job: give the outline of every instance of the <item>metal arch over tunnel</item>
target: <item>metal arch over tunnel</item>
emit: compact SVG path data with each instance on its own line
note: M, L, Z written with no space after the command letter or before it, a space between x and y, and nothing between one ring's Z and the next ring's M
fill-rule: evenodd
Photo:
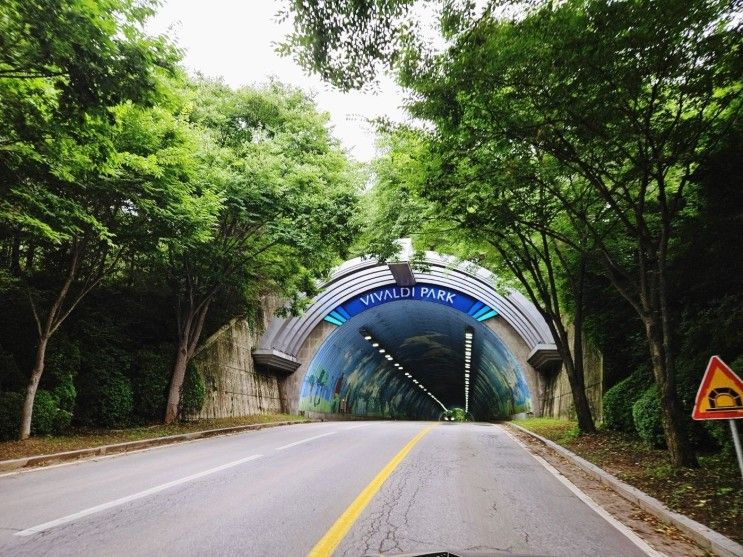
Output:
M339 267L302 317L272 320L253 355L257 367L284 374L280 385L284 409L328 415L348 413L365 416L435 419L444 408L468 406L477 419L495 419L530 410L539 414L540 373L553 369L559 361L548 327L535 307L516 291L498 292L493 275L478 266L457 264L453 258L427 252L424 270L399 274L400 264L384 265L372 260L352 260ZM474 332L471 359L465 362L465 329ZM371 336L386 352L382 354L364 336Z

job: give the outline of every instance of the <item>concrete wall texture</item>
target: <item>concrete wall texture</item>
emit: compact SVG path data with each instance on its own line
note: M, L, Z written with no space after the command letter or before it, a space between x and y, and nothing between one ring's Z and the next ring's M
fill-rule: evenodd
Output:
M542 394L542 411L541 415L549 417L575 417L572 393L564 367L560 367L559 371L550 376L543 376L543 384L540 389ZM584 339L584 368L586 392L595 422L602 420L603 372L603 357L601 353ZM574 334L572 327L569 331L571 344Z
M206 341L194 359L196 367L204 380L206 391L205 403L200 413L192 418L213 418L234 417L265 413L278 413L282 411L282 406L278 378L274 375L261 373L255 369L251 352L259 340L261 334L253 331L245 320L234 319L219 330Z

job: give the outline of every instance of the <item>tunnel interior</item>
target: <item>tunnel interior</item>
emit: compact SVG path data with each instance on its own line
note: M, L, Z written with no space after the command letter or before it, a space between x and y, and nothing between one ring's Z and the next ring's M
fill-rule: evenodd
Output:
M502 419L531 409L531 398L522 368L504 341L487 326L487 319L496 317L488 308L477 311L477 302L460 293L454 293L450 298L418 299L391 298L387 303L370 304L366 307L350 304L333 311L327 320L337 326L320 347L308 365L301 387L299 409L307 412L348 414L369 417L416 419L438 419L446 409L467 408L473 418L479 420ZM469 357L467 347L467 337L471 339Z

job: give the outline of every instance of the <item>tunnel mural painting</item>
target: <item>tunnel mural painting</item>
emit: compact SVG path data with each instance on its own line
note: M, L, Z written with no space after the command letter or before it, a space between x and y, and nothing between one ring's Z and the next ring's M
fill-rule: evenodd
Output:
M432 294L420 284L407 291L402 287L388 287L366 292L344 303L331 313L337 327L323 343L308 366L301 389L299 409L307 412L336 413L385 418L437 419L443 410L366 342L359 330L370 329L393 350L395 357L449 407L463 407L463 347L465 325L475 329L470 410L477 419L496 419L531 410L531 396L520 365L505 343L483 322L497 314L493 309L462 293L435 286ZM344 320L335 319L333 312Z

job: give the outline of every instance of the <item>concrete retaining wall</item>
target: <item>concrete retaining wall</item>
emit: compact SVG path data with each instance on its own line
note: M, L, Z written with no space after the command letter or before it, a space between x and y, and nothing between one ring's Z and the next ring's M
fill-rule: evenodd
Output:
M564 367L561 367L559 371L550 376L544 376L541 388L542 404L542 415L550 417L575 417L572 393ZM603 357L599 350L584 342L584 363L586 392L594 419L598 423L602 418L603 374ZM573 330L568 331L572 341Z
M244 319L233 319L208 339L195 357L194 362L205 383L206 391L205 403L200 413L190 417L197 418L213 418L234 417L266 413L280 413L282 409L278 378L271 374L260 373L255 369L251 352L260 339L260 332L253 331Z

